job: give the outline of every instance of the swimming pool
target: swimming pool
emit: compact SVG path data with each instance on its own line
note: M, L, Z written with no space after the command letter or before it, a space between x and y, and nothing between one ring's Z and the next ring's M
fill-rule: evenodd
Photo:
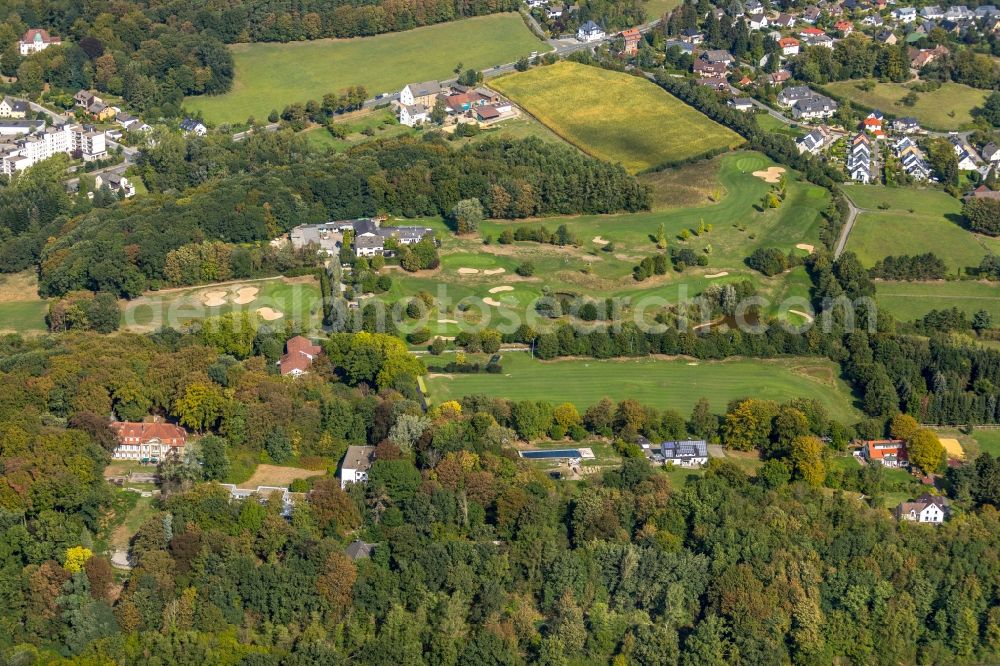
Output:
M520 451L519 455L524 458L535 459L591 459L595 456L589 448L583 448L579 449L556 449L538 450Z

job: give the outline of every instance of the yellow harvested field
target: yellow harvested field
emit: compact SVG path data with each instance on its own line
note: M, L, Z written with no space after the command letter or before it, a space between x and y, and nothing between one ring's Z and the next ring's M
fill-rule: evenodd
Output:
M940 438L940 441L947 453L948 458L959 459L964 459L965 455L964 450L960 442L954 438Z
M622 165L629 172L636 173L703 155L710 152L742 145L743 138L684 103L644 78L567 61L490 80L489 85L509 97L525 110L560 136L592 156Z
M305 479L310 477L321 476L325 473L322 469L318 470L292 467L286 467L264 464L259 464L252 475L246 482L237 485L241 488L256 488L263 485L270 486L287 487L296 479Z

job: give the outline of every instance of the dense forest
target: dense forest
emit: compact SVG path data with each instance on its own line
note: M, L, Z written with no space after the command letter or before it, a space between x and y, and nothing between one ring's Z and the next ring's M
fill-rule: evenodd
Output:
M83 289L133 297L152 286L189 283L166 269L170 253L181 248L204 250L202 240L226 242L224 273L233 277L250 277L309 265L309 258L259 246L300 224L387 214L415 217L447 214L461 199L478 198L497 215L514 218L553 214L629 212L649 207L649 191L620 167L589 158L570 148L532 139L489 139L457 149L433 136L371 142L341 154L313 155L302 137L285 132L258 134L238 143L222 135L187 141L169 133L158 134L156 147L144 152L138 166L151 195L104 208L73 200L64 193L56 166L46 166L0 190L0 202L9 202L9 212L0 212L0 237L9 241L0 252L0 270L12 272L39 264L41 294L56 296Z
M876 502L885 483L878 466L859 469L854 480L823 470L829 450L815 435L832 433L833 447L852 434L808 400L780 406L752 400L737 401L720 417L699 404L688 418L626 401L598 403L581 413L572 406L471 397L423 412L408 392L422 367L398 342L366 334L333 336L315 373L292 382L269 371L289 330L257 330L238 351L212 327L187 335L167 331L149 336L74 334L28 341L9 335L0 344L0 435L0 553L0 652L10 663L34 663L215 664L658 664L871 663L981 663L997 660L1000 647L998 516L1000 465L987 455L948 477L956 515L941 528L901 524L856 498L859 490ZM128 545L132 571L116 574L102 553L113 516L128 509L128 495L100 479L114 440L101 413L133 419L150 412L165 414L206 435L192 458L160 465L163 495ZM378 444L368 483L343 489L325 474L293 485L302 493L286 520L279 499L235 501L215 483L244 459L282 462L337 458L349 443ZM754 478L732 463L714 462L703 477L678 485L637 455L627 439L640 432L656 438L699 434L736 448L760 446L768 461ZM598 434L618 440L625 463L577 484L558 483L508 450L512 440L546 433L553 436ZM348 557L344 546L358 537L375 545L369 557ZM824 482L853 490L830 494L814 487Z

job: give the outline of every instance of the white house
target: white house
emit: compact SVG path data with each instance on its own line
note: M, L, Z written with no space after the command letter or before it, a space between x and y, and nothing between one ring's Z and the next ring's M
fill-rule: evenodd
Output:
M945 498L925 493L913 502L904 502L897 506L895 512L897 519L921 523L942 524L950 513L949 501Z
M33 28L26 31L19 41L19 52L21 56L27 56L44 50L50 46L61 44L61 40L57 37L52 37L45 29L37 28Z
M601 41L605 39L606 35L605 31L598 24L593 21L588 21L578 28L577 37L578 41L587 43Z
M818 129L810 132L799 139L796 143L800 154L807 152L811 154L815 154L819 152L826 143L826 136Z
M920 12L921 17L928 20L938 20L944 18L944 14L940 6L934 5L924 7Z
M903 7L895 9L891 12L891 16L899 23L906 24L916 21L917 17L917 10L912 7Z
M663 463L681 467L700 467L707 464L709 459L707 447L707 443L703 440L686 440L684 441L666 441L661 443L660 452L663 458Z
M199 120L189 118L185 118L180 124L180 129L186 134L194 134L198 136L205 136L207 133L207 127Z
M100 174L95 177L95 188L99 189L104 186L108 186L109 190L115 193L122 198L130 198L135 196L136 191L135 187L127 177L117 173L112 172L104 174Z
M219 484L230 492L231 500L242 501L252 497L256 498L261 504L265 504L269 500L277 493L282 505L282 516L286 518L291 516L294 504L291 493L288 488L275 486L259 486L254 489L246 488L239 488L234 484Z
M26 117L29 110L28 103L24 101L8 97L3 97L0 101L0 118L9 118L22 119Z
M401 104L399 108L399 118L400 124L411 127L428 121L430 117L427 107L421 104L413 104L411 105Z
M792 108L792 114L795 119L800 119L805 120L830 117L838 110L838 103L827 97L820 95L815 96L800 100L795 103Z
M990 163L1000 163L1000 147L993 143L989 143L982 149L981 154L984 160Z
M367 446L349 446L341 465L341 486L342 490L352 483L365 483L368 479L368 472L374 461L374 455L375 447Z
M436 99L442 92L445 92L438 81L427 81L423 82L413 83L408 84L400 91L399 98L400 104L410 106L418 104L428 108L433 107Z
M778 44L782 51L782 55L786 56L797 55L800 51L800 41L793 37L785 37L778 40Z
M747 15L748 27L752 30L761 30L767 27L769 23L767 16L762 12L756 13Z

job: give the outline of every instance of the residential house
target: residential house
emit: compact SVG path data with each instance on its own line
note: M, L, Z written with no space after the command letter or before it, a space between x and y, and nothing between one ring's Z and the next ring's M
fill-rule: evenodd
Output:
M289 375L296 377L307 374L313 362L322 352L322 348L303 336L299 335L291 338L286 342L286 352L281 357L278 363L281 375Z
M434 238L434 230L428 227L412 226L379 226L378 233L384 240L391 239L401 245L412 245L418 243L426 237Z
M49 34L47 30L40 28L27 29L19 41L19 52L21 56L27 56L44 50L51 46L61 45L61 41L58 37L54 37Z
M345 489L351 483L365 483L368 479L368 472L374 462L374 455L375 447L369 446L349 446L341 465L341 488Z
M158 461L170 456L183 457L188 433L179 426L157 420L150 422L111 422L110 427L117 437L119 442L112 454L114 459L148 461Z
M944 18L944 13L939 5L931 5L922 8L919 13L922 18L926 20L939 20Z
M799 30L799 35L803 37L814 37L824 35L826 34L825 30L819 28L813 27L806 27Z
M800 154L803 153L818 154L826 143L827 137L818 128L810 132L796 141L797 146Z
M732 54L725 50L707 50L701 54L700 58L710 63L722 63L727 65L732 64L735 60Z
M910 56L912 68L918 70L927 65L936 59L949 53L948 49L942 45L940 45L932 49L908 49L908 55Z
M430 117L430 113L428 107L422 104L414 104L410 105L404 104L399 104L399 120L400 124L410 127L414 127L418 125L429 121Z
M355 561L364 558L370 558L371 554L374 552L375 544L368 543L361 540L355 540L348 545L345 550L345 554L351 559Z
M896 156L899 160L903 170L915 180L920 181L926 181L930 179L931 173L930 167L925 160L923 154L910 137L904 136L895 143L893 147Z
M792 75L790 71L786 70L780 70L769 75L769 80L772 85L779 86L790 80Z
M905 442L901 440L871 440L863 442L862 454L864 458L870 462L879 462L889 468L905 468L909 466L908 454Z
M28 102L22 100L18 100L10 97L3 97L0 101L0 118L8 118L21 119L26 118L29 110Z
M433 107L438 96L444 91L438 81L427 81L423 82L406 84L399 94L399 100L400 104L408 106L421 105L429 109Z
M822 14L822 10L815 6L810 6L803 11L800 18L804 23L813 24L819 19Z
M135 196L136 191L135 187L128 178L121 174L113 172L95 175L95 189L99 189L106 186L112 192L124 199L130 198Z
M871 113L863 120L862 125L864 130L872 134L881 133L884 115L880 112L876 111Z
M93 118L98 121L109 120L115 117L115 112L114 107L106 105L102 99L89 91L81 90L74 95L75 106L81 108Z
M777 97L778 104L785 107L792 107L798 101L813 97L817 94L807 86L793 86L782 90Z
M898 38L894 32L890 30L882 30L875 38L876 41L882 44L890 46L896 45L898 42Z
M872 181L874 173L873 154L871 142L867 135L861 132L852 139L846 165L848 173L853 180L866 184Z
M747 14L761 13L764 11L764 7L760 0L747 0L744 4L744 8Z
M550 6L547 10L546 13L547 18L551 20L553 19L560 18L563 14L565 10L563 4Z
M704 78L725 79L727 75L728 69L723 63L711 63L704 60L696 60L693 64L693 73L700 78Z
M778 40L778 44L782 51L782 55L787 56L799 54L801 42L795 38L790 36L788 37L784 37Z
M762 12L758 13L748 14L746 17L748 23L748 27L752 30L761 30L767 27L769 23L767 16Z
M951 21L961 21L971 19L975 17L975 13L970 10L967 6L961 5L948 7L944 12L943 19Z
M821 46L832 50L835 44L835 40L827 34L813 34L802 37L806 46Z
M892 10L891 15L895 21L901 24L908 24L917 20L917 10L913 7L902 7Z
M993 19L1000 16L1000 10L994 5L981 5L975 9L974 13L977 20L986 20Z
M197 119L185 118L180 124L180 129L186 134L193 134L199 136L205 136L208 132L206 125Z
M793 27L795 23L795 18L791 15L786 13L782 13L776 18L771 21L772 25L778 28L785 28L785 29Z
M917 132L920 130L919 122L913 117L904 117L895 119L892 126L894 131L906 134Z
M838 104L832 99L822 95L817 95L797 102L792 106L792 113L794 119L801 120L806 120L831 117L838 110Z
M668 40L665 44L665 50L668 51L673 48L678 48L681 52L693 55L694 45L688 42L674 39L676 40Z
M622 32L621 35L624 41L623 53L630 56L637 54L642 38L641 32L636 28L631 28Z
M1000 190L993 191L984 184L982 184L966 195L965 199L972 198L983 198L996 199L1000 200Z
M728 88L728 84L725 80L716 78L698 78L694 80L696 85L711 88L720 92L725 92Z
M963 171L972 171L977 169L978 165L974 153L971 148L964 143L960 136L954 134L949 136L949 140L952 144L958 160L958 168Z
M862 19L862 24L868 26L879 27L884 24L884 20L881 15L877 14L869 14Z
M275 486L258 486L254 489L244 488L239 488L234 484L219 484L229 491L231 500L242 501L251 498L256 498L259 503L266 504L273 499L281 502L281 515L286 518L290 518L294 506L293 495L288 488Z
M662 457L664 465L670 464L675 466L688 468L699 467L707 464L709 459L707 445L704 440L686 440L682 441L666 441L661 443L659 452Z
M895 510L896 520L922 523L942 524L950 513L950 503L945 497L925 493L912 502L901 502Z
M695 45L703 43L704 39L704 34L695 28L686 28L681 34L681 40L690 44Z
M847 20L839 20L834 24L834 28L839 32L845 37L851 34L854 30L854 26L852 22Z
M739 111L745 112L754 108L753 100L749 98L735 98L728 101L727 105Z
M581 25L577 32L577 40L581 42L589 43L602 41L606 38L606 34L603 28L592 20L590 20Z
M355 237L354 241L355 255L358 257L364 257L383 256L385 252L383 237L377 235L363 235Z
M990 143L983 147L980 153L983 159L987 162L992 164L996 164L1000 163L1000 147L993 143Z

